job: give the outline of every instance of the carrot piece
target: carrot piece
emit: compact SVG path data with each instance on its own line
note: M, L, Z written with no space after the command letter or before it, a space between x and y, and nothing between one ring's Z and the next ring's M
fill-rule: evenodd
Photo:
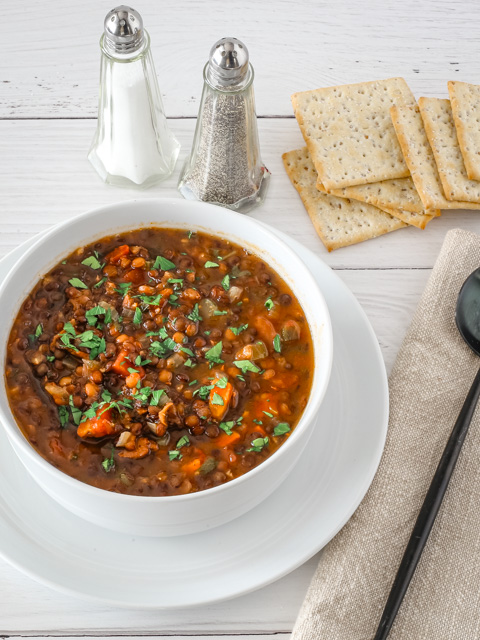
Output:
M77 427L77 435L82 438L89 437L101 438L102 437L113 434L115 430L115 425L112 419L112 409L106 409L102 408L97 411L97 416L88 419Z
M220 448L226 447L235 443L241 438L240 434L236 432L232 432L231 436L225 433L218 436L215 442L216 446Z
M132 282L134 284L139 285L145 283L145 271L139 268L130 270L125 274L123 279L128 282Z
M209 396L209 406L212 416L216 420L221 421L228 411L230 402L233 395L233 385L228 381L223 389L215 385L211 390ZM223 403L221 404L218 403L218 395Z
M255 316L254 325L261 337L269 346L273 346L273 341L277 333L273 324L269 319L262 315Z
M224 334L226 339L232 342L234 342L235 341L237 337L232 331L230 328L227 328Z
M145 376L144 368L139 365L135 365L129 358L129 353L125 350L122 349L118 355L113 365L112 366L112 370L116 373L126 378L130 376L129 368L135 369L138 373L141 379Z
M106 256L106 261L110 263L115 264L119 263L122 258L127 256L130 252L130 247L127 245L121 245L115 249Z
M186 463L182 465L181 470L185 473L189 475L193 474L202 466L203 462L200 458L196 458L190 462Z

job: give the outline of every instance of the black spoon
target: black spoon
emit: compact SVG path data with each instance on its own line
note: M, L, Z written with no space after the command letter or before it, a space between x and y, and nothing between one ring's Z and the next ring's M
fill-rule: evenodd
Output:
M386 640L413 575L431 530L451 477L475 410L480 394L480 369L472 384L445 448L423 503L392 586L381 620L373 640ZM458 295L455 320L460 334L471 349L480 357L480 269L476 269L465 281Z

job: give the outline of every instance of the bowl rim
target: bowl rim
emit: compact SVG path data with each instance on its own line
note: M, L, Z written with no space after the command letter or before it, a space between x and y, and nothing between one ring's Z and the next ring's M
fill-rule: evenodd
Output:
M266 224L243 214L213 204L174 198L159 197L125 200L90 209L49 228L39 236L9 270L0 286L0 302L6 288L15 277L18 267L28 261L31 255L37 252L44 243L74 224L102 214L110 214L122 208L155 204L159 206L197 208L245 221L255 227L272 241L281 247L287 262L292 260L298 264L309 281L309 285L316 293L317 300L322 307L323 321L321 341L322 357L326 362L326 367L321 388L314 390L316 367L308 401L292 433L284 443L266 459L242 475L220 485L192 493L167 496L148 496L117 493L84 482L59 469L42 456L31 444L21 430L11 410L6 393L6 407L0 395L0 421L7 434L16 443L32 462L40 466L50 475L75 489L95 497L108 499L122 503L149 504L184 503L206 499L247 482L277 461L283 453L292 447L320 407L328 387L331 374L333 358L333 332L328 307L318 284L303 260ZM93 234L85 244L115 233L105 228L104 232ZM222 237L219 232L197 224L198 230ZM134 224L118 228L119 232L129 229L133 230L147 227L145 222L144 227ZM0 364L2 368L2 384L6 389L5 374L5 361ZM60 257L64 255L64 251L58 253L50 263L57 264ZM309 324L313 343L315 348L315 335ZM9 324L10 329L6 334L7 341L15 315ZM164 228L177 228L173 222ZM35 283L42 276L37 273ZM238 243L232 232L232 241ZM163 221L157 220L160 229ZM70 254L74 249L70 249L66 255ZM151 226L156 227L157 223L153 222ZM252 253L255 245L251 243Z

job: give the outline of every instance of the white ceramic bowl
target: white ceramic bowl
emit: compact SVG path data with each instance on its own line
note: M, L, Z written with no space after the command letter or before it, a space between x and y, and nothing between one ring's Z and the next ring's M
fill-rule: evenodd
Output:
M193 494L161 497L130 496L110 492L85 484L63 473L40 456L23 435L16 423L9 406L4 385L0 385L0 418L13 447L26 469L48 494L71 512L94 523L116 531L137 535L166 536L183 534L206 530L238 517L260 503L285 479L305 447L315 423L314 419L326 391L331 370L333 341L328 309L316 282L300 258L269 229L250 218L216 206L177 199L159 199L126 202L100 208L78 216L50 230L29 248L9 273L0 288L0 336L0 362L5 363L6 342L12 323L23 301L40 277L78 247L114 233L147 226L180 228L204 231L230 240L244 246L270 264L291 287L304 310L311 330L314 347L314 375L311 394L303 415L290 437L271 457L244 475L225 484Z

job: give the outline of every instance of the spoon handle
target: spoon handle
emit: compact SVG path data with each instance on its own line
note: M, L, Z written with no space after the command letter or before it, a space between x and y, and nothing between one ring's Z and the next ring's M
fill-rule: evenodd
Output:
M408 543L388 597L374 640L386 640L415 570L431 530L451 477L475 410L480 394L480 369L472 384L445 448L421 508Z

